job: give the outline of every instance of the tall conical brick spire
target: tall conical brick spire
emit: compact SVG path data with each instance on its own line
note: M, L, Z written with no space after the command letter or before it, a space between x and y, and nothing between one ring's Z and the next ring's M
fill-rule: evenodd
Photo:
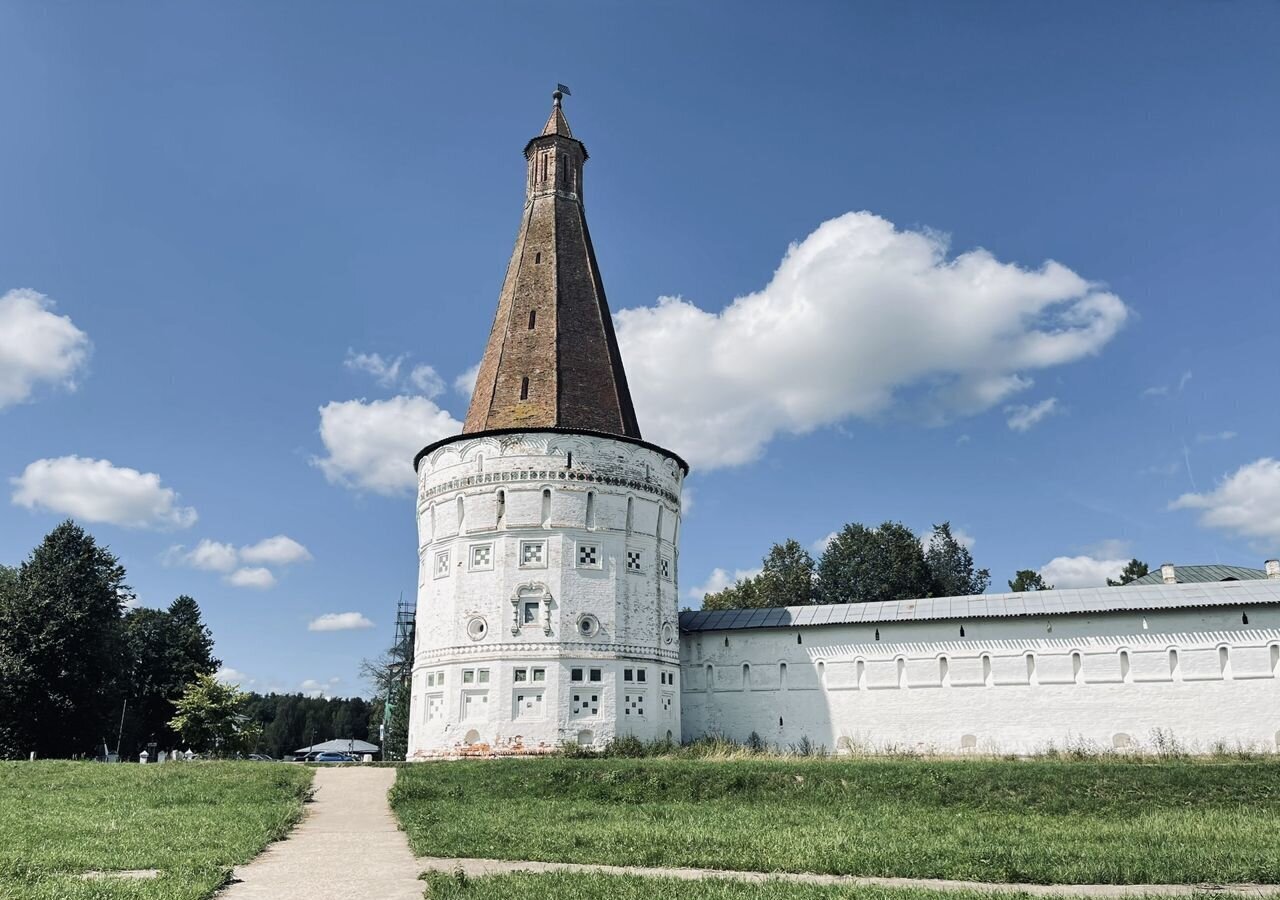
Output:
M523 216L464 427L464 433L517 428L571 428L635 438L641 438L582 205L582 167L588 156L584 145L573 136L561 107L562 94L557 90L551 115L542 133L525 146L528 176Z

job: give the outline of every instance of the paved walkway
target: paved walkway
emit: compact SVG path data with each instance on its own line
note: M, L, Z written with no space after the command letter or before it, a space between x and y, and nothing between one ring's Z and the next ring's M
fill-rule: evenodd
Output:
M418 877L423 868L410 851L405 835L399 831L386 797L397 776L394 768L318 768L314 779L315 798L302 822L282 841L274 843L260 856L235 870L233 883L217 895L217 900L349 900L362 897L380 900L422 900L426 886Z
M822 885L921 888L945 891L972 891L1003 894L1025 894L1050 897L1091 897L1112 898L1156 895L1187 896L1210 891L1257 897L1280 897L1280 884L1251 885L1056 885L971 882L931 879L873 877L788 873L771 873L685 868L641 867L478 859L422 858L418 862L423 871L455 872L460 869L472 877L520 872L578 872L672 878L692 881L713 878L750 882L774 880Z

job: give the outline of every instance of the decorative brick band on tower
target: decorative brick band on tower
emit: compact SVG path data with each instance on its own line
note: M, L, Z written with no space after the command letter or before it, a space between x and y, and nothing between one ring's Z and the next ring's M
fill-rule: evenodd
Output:
M420 575L409 741L410 759L550 752L565 742L599 747L618 736L680 740L678 548L681 485L688 468L676 454L642 441L581 203L581 173L587 150L570 132L557 90L551 115L541 134L527 143L528 178L523 216L463 432L426 448L417 455Z

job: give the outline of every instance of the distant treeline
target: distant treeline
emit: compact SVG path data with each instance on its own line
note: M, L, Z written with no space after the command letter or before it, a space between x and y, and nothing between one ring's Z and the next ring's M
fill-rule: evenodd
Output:
M245 708L246 714L261 724L262 736L258 751L279 759L305 746L335 739L354 739L380 744L378 727L382 719L382 700L369 702L361 698L314 698L299 694L263 694L250 693Z

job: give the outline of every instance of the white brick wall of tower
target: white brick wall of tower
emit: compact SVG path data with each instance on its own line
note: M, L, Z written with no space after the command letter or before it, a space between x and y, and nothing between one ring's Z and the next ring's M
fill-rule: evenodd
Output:
M681 468L675 460L645 445L591 435L533 432L458 438L422 458L418 468L419 583L408 758L550 753L565 742L600 747L619 735L680 741L679 641L677 619Z

